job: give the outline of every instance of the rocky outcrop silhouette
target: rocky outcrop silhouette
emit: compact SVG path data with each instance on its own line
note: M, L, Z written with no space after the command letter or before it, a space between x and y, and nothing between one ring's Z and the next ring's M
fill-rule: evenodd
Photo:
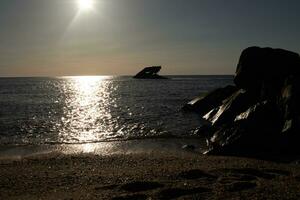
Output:
M277 153L290 152L300 154L300 148L299 144L300 138L300 58L298 54L287 50L255 47L249 47L243 51L240 57L234 80L235 86L228 86L224 88L218 89L201 98L197 98L184 106L184 110L192 110L198 112L209 124L202 127L198 132L203 134L207 139L208 149L207 154L228 154L233 155L246 154L251 155L262 152L267 153Z

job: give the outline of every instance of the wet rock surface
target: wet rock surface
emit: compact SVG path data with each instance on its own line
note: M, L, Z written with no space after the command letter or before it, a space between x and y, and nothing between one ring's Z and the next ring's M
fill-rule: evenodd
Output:
M235 86L229 86L219 89L196 101L188 103L184 108L198 112L210 124L205 126L203 135L207 138L208 148L207 154L227 154L234 155L247 154L252 155L269 152L269 153L280 152L300 154L300 149L298 143L300 136L300 108L299 104L300 96L300 58L298 54L287 50L255 47L249 47L243 51L240 57L234 80Z
M205 114L214 108L221 105L223 100L237 91L237 88L234 86L228 85L230 86L225 86L227 87L217 89L211 92L204 97L198 97L187 103L183 108L183 109L187 111L191 110L192 111L196 111L200 114Z

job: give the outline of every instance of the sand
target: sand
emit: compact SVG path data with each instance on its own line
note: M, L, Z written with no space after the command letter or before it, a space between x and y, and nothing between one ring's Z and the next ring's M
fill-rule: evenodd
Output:
M256 159L236 157L205 156L198 153L181 151L165 153L165 152L154 151L145 153L115 154L108 155L78 154L74 155L54 154L27 157L17 160L1 159L0 164L0 199L116 199L224 199L300 199L300 164L296 161L286 163Z

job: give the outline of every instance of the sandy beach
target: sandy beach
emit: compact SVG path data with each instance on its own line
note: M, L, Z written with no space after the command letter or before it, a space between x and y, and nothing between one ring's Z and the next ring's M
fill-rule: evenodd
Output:
M115 154L107 155L81 154L72 155L52 154L37 156L29 156L16 160L2 159L0 166L0 199L119 199L244 199L300 199L300 166L297 160L282 162L257 159L233 157L205 156L198 153L185 151L162 152L154 151L146 153Z

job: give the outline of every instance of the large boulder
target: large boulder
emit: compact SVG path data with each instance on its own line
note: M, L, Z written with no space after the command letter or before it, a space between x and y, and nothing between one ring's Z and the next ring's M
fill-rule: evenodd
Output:
M247 90L260 91L262 99L268 98L273 99L280 91L280 89L284 83L285 78L290 75L294 75L299 74L300 58L298 54L293 52L281 49L264 48L254 47L249 47L243 51L240 57L238 65L236 71L236 75L234 81L237 87Z
M300 148L298 143L300 139L300 58L298 54L287 50L280 49L249 47L242 52L237 68L234 82L236 86L226 90L222 89L214 91L202 99L197 101L192 105L208 123L199 131L204 130L203 136L206 136L209 149L206 153L219 154L257 154L261 152L285 152L300 153Z

